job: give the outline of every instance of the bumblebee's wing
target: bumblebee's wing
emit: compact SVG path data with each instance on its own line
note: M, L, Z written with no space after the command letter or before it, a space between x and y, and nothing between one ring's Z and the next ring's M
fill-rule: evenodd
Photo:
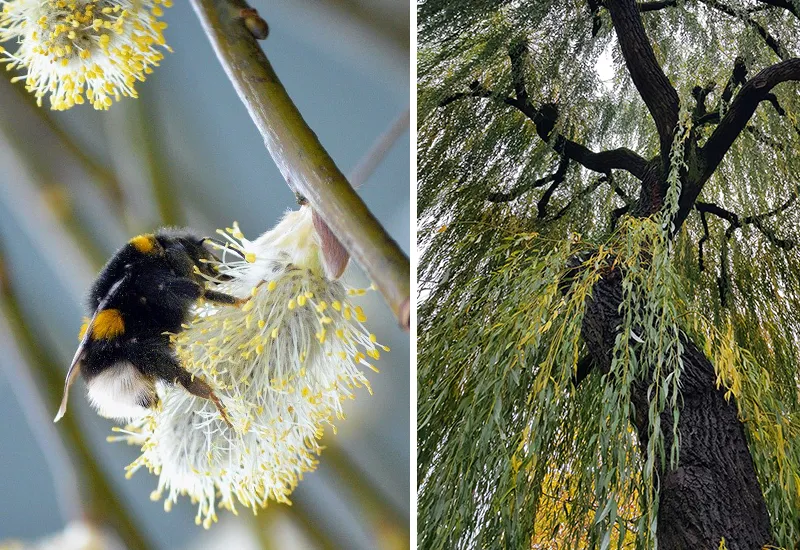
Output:
M54 422L58 422L63 417L66 412L69 390L71 386L80 374L80 366L85 354L85 346L90 337L96 318L100 311L104 310L108 303L116 294L124 281L128 278L128 273L112 285L108 292L100 302L88 324L85 332L77 349L67 373L62 400Z

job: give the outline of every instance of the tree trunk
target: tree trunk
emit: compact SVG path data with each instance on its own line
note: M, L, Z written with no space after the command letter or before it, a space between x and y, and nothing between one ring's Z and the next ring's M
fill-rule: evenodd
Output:
M674 469L659 472L660 486L657 535L660 550L717 550L723 536L729 550L758 550L772 541L770 520L749 451L743 425L738 418L735 400L725 401L724 388L716 389L714 366L695 345L684 336L683 370L681 376L681 388L679 428L680 440L679 465ZM617 329L622 321L618 308L622 300L621 274L615 270L595 285L592 297L587 300L582 332L595 364L606 374L609 370ZM633 388L632 400L636 412L634 421L641 443L646 444L648 429L647 382ZM665 411L661 418L667 454L672 444L672 411Z

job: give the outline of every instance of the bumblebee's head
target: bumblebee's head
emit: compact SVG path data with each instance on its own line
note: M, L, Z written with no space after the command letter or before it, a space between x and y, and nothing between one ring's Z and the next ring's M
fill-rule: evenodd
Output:
M218 275L214 267L218 260L204 244L211 239L196 234L186 229L167 228L159 230L156 234L156 238L164 249L170 262L177 268L189 275L193 270L193 266L197 267L202 273L213 277Z

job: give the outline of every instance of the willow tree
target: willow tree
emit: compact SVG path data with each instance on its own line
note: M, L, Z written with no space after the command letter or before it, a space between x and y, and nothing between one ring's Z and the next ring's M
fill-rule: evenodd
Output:
M419 137L418 141L420 242L419 377L419 541L421 548L566 548L757 549L769 544L795 549L800 543L800 232L800 3L795 0L671 0L637 3L632 0L425 0L419 4Z

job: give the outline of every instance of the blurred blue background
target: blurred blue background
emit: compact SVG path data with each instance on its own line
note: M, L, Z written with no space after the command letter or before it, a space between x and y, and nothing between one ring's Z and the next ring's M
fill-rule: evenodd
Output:
M163 209L188 225L207 232L236 220L251 239L270 227L295 202L243 106L222 70L189 4L179 0L165 13L167 42L174 50L138 89L140 100L124 99L108 112L95 112L87 104L64 113L46 112L52 127L26 102L21 83L12 86L6 77L0 81L0 243L6 284L19 299L26 322L40 345L66 368L75 350L84 293L99 264L133 234L159 226ZM86 404L82 381L69 404L107 477L155 548L259 548L272 541L275 548L407 548L408 542L409 482L409 341L378 294L372 293L365 303L372 331L393 350L380 360L381 374L368 373L375 396L362 391L346 406L347 420L339 423L339 435L325 439L337 447L328 463L323 452L320 468L300 483L292 509L270 504L266 520L255 524L245 510L238 518L225 511L209 533L193 523L195 508L185 499L168 514L149 498L157 479L143 471L125 481L123 468L138 455L137 449L104 442L113 423L95 415ZM409 107L409 4L390 0L255 0L250 2L270 24L270 37L261 45L303 115L341 169L348 174L384 131ZM40 442L52 436L51 418L57 404L38 410L25 402L24 363L5 322L0 325L0 495L0 540L32 541L61 531L65 527L52 470L63 462L51 445L44 450ZM359 193L407 254L409 250L409 133L405 131ZM121 201L103 189L104 169L121 185ZM357 285L364 280L360 270L352 264L345 279ZM159 192L166 194L166 206L158 207ZM71 141L78 146L73 152L64 143Z

